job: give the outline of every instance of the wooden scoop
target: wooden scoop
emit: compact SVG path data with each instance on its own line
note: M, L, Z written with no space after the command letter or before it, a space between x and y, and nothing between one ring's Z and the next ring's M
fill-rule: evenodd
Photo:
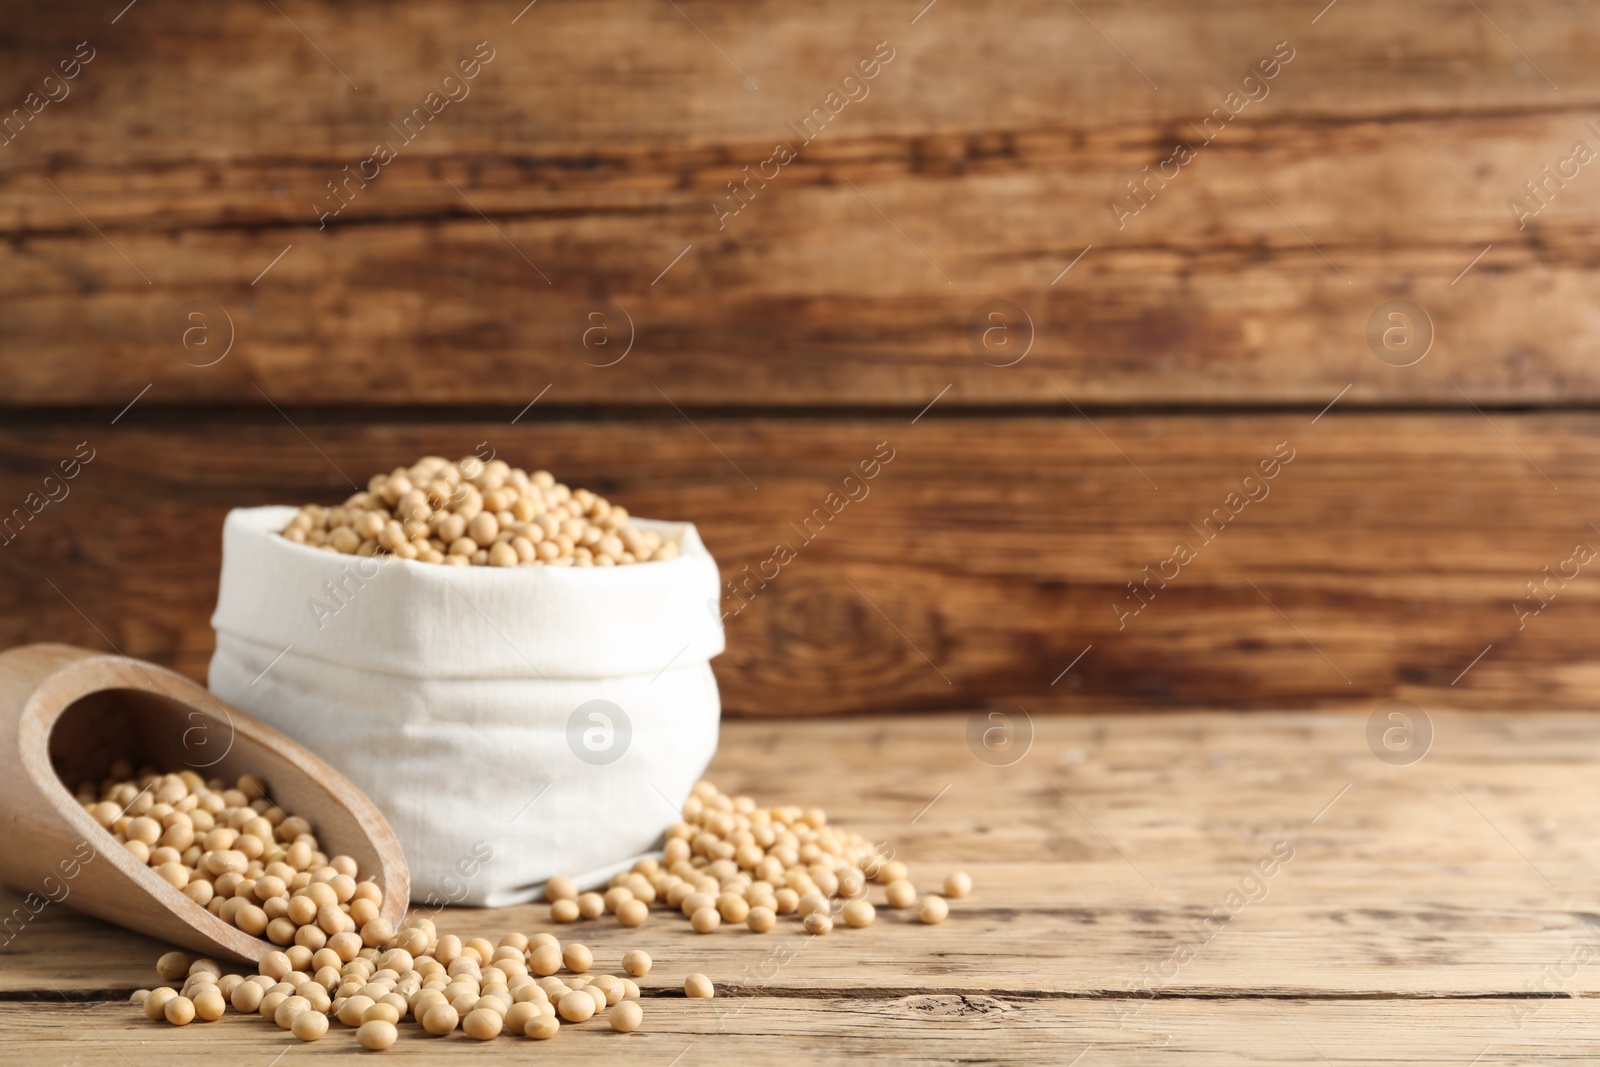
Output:
M226 704L194 682L153 664L57 644L34 644L0 653L0 836L0 882L170 943L210 954L255 962L276 946L227 924L167 883L96 822L75 798L74 789L83 781L99 782L119 757L171 771L191 769L206 779L253 774L266 781L272 799L288 812L308 819L325 852L353 856L363 879L372 875L384 892L381 916L398 923L408 904L409 876L403 852L381 813L352 783L297 743Z

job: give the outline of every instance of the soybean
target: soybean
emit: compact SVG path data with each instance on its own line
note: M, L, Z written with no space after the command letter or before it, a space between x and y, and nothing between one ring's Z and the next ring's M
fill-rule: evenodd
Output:
M165 980L171 981L187 976L191 962L189 957L182 952L174 951L162 955L158 960L156 966L157 974Z
M569 992L561 997L557 1006L560 1016L570 1022L582 1022L592 1017L595 1010L594 999L584 990L580 989Z
M387 1049L393 1045L398 1036L398 1030L393 1023L381 1020L374 1020L361 1024L357 1031L356 1037L359 1044L366 1049L378 1051Z
M489 1040L498 1035L502 1029L503 1021L501 1014L495 1011L478 1008L467 1015L461 1022L462 1029L468 1036L478 1040Z
M207 985L196 992L192 999L196 1016L203 1021L214 1021L221 1018L225 1013L227 1004L221 990L214 985Z
M183 1026L189 1024L196 1017L196 1009L192 1001L178 994L165 1002L163 1010L165 1019L170 1023L176 1026Z
M815 935L824 935L830 933L833 928L833 921L826 911L815 911L805 916L803 923L806 930Z
M642 1009L636 1000L627 1000L618 1003L609 1010L608 1019L614 1031L626 1033L637 1030L642 1021L643 1014Z
M160 987L150 992L143 1002L143 1009L147 1017L153 1021L165 1019L165 1007L167 1002L179 996L177 991L167 987Z
M585 945L578 943L569 943L562 951L562 960L568 970L576 974L584 973L592 966L593 960L592 952Z
M846 924L854 928L864 928L871 925L875 918L875 908L870 902L864 899L857 899L847 903L842 910L841 914Z
M308 1042L317 1040L326 1034L328 1027L327 1017L319 1011L311 1011L307 1010L296 1016L290 1028L294 1036L302 1041Z
M552 976L561 968L563 961L561 949L558 944L541 944L532 952L530 960L530 969L533 974L540 977Z

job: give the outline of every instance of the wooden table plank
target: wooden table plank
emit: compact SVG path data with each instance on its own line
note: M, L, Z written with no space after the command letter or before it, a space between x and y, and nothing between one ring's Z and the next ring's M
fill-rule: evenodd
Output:
M888 997L867 993L810 1000L758 997L733 1005L677 999L647 999L644 1029L626 1036L586 1025L562 1033L554 1042L518 1044L514 1055L506 1037L487 1047L458 1033L442 1040L405 1035L383 1057L420 1062L498 1056L501 1062L664 1065L777 1063L796 1056L820 1065L972 1063L1034 1067L1040 1063L1139 1064L1225 1065L1358 1063L1370 1067L1393 1065L1531 1064L1559 1058L1585 1062L1599 1055L1600 1008L1591 1000L1514 1002L1463 1000L1290 1000L1152 1001L1135 1016L1124 1002L923 995ZM30 1067L42 1061L65 1065L147 1067L270 1063L275 1055L316 1063L371 1062L342 1027L309 1048L264 1020L228 1017L214 1024L196 1023L182 1030L150 1022L127 1005L45 1003L0 1005L0 1033L27 1033L26 1041L0 1044L0 1064Z
M478 216L384 223L326 239L291 229L118 234L120 253L95 234L31 236L0 248L0 296L14 312L0 325L11 406L99 405L114 412L154 380L165 404L301 404L473 403L514 413L549 386L548 405L680 405L905 406L913 414L946 388L952 406L1063 407L1063 393L1078 404L1325 405L1349 385L1351 406L1410 403L1466 407L1452 383L1478 404L1592 404L1600 394L1600 336L1584 312L1600 295L1592 218L1539 234L1528 246L1497 203L1479 203L1468 222L1451 217L1419 247L1352 229L1342 205L1293 200L1335 237L1325 245L1349 284L1248 189L1189 188L1240 226L1217 242L1212 226L1181 245L1183 203L1152 223L1173 239L1121 249L1090 232L1037 244L1041 212L1086 217L1084 202L1042 188L997 228L992 217L1010 179L992 179L982 188L928 191L895 179L869 189L898 218L936 211L972 232L917 235L955 283L948 287L911 251L887 245L846 187L800 188L751 235L724 243L700 230L687 202L665 211L646 252L622 237L641 228L631 216L595 208L610 221L499 217L499 229L560 286L551 287ZM1365 338L1371 316L1400 293L1425 310L1435 342L1429 359L1402 371L1374 357ZM206 364L220 348L182 352L169 331L175 310L199 300L213 346L231 334L244 349L201 374L183 363ZM968 327L995 298L1023 310L1001 312L1013 349L975 350ZM612 349L579 351L573 322L602 324ZM1049 283L1089 243L1098 247L1060 286ZM688 244L694 251L658 287L649 282ZM1456 287L1449 283L1491 242L1496 250ZM289 244L297 247L258 286L250 284ZM965 202L969 213L952 220L943 200ZM1231 169L1242 178L1257 164L1244 156ZM121 257L125 253L152 279L149 285Z
M1600 695L1595 659L1600 586L1580 577L1544 590L1550 606L1521 625L1513 606L1538 607L1526 584L1564 566L1578 543L1600 544L1580 501L1600 490L1600 442L1590 415L1390 415L1158 416L955 418L778 421L717 415L630 423L546 420L537 407L518 424L427 422L372 427L291 412L238 420L220 417L143 425L137 406L115 426L85 421L0 430L0 501L17 507L82 440L98 451L61 503L49 505L0 551L0 641L61 640L147 657L203 678L209 656L221 523L228 506L342 500L354 479L432 451L461 456L486 441L502 455L608 494L637 514L695 520L728 580L747 584L724 597L730 651L715 663L728 710L740 714L855 712L1019 704L1034 710L1091 706L1284 706L1390 698L1490 706L1593 707ZM1296 456L1252 503L1206 544L1196 530L1282 442ZM820 527L814 514L851 472L885 443L896 457L864 486L871 492ZM1181 540L1197 554L1163 589L1156 574ZM762 587L778 542L792 545L797 557Z
M87 36L99 52L62 103L49 105L0 156L0 357L5 405L120 405L156 378L167 403L318 403L521 404L553 382L547 405L634 404L728 404L921 406L949 385L953 405L1095 403L1322 404L1353 382L1349 403L1477 403L1588 404L1600 397L1600 328L1583 310L1596 302L1597 185L1568 163L1600 95L1586 10L1559 4L1534 19L1497 16L1514 49L1476 9L1438 0L1393 11L1349 0L1313 24L1297 0L1268 0L1217 11L1174 2L1069 6L1031 0L933 12L918 21L837 0L666 8L623 0L529 11L519 25L487 1L439 12L425 3L298 4L297 24L363 88L357 93L272 9L208 12L147 0L114 27L69 11L32 14L0 77L11 101ZM482 38L498 51L475 84L323 229L313 206ZM790 131L879 40L897 50L870 88L729 221L711 207ZM1174 149L1280 41L1296 58L1170 182L1156 178L1137 217L1120 221L1112 206ZM206 375L187 374L164 337L180 303L204 299L225 308L248 351ZM1440 342L1431 361L1403 374L1371 357L1364 339L1373 310L1399 296L1427 309ZM1001 297L1025 309L1037 338L1026 360L1001 371L973 352L968 326L984 303ZM585 366L569 334L607 299L630 315L637 350L614 368ZM728 63L735 57L760 85L751 92ZM147 119L182 115L170 132ZM1538 215L1514 218L1514 197Z
M1044 0L1012 0L930 12L913 26L904 10L820 0L799 6L768 0L736 5L690 0L679 13L639 0L611 0L530 10L512 27L518 9L484 0L466 0L444 12L422 0L294 3L284 10L361 88L353 90L280 14L268 9L193 9L177 0L145 0L111 29L98 13L65 8L32 12L3 43L0 89L9 102L35 86L24 59L49 54L51 68L90 33L97 53L58 110L51 104L12 146L68 162L124 166L200 159L303 158L367 148L388 121L406 113L481 39L497 50L459 106L451 103L423 138L439 135L451 149L520 143L531 162L578 145L720 145L736 139L760 142L807 112L877 41L888 39L898 51L859 106L849 105L837 120L882 135L972 134L1037 125L1091 129L1208 113L1281 40L1295 55L1270 84L1261 111L1286 103L1322 120L1397 113L1446 114L1578 107L1600 93L1588 9L1574 1L1547 5L1534 16L1501 11L1495 21L1517 40L1514 48L1469 6L1429 0L1399 8L1351 0L1316 22L1296 0L1261 0L1209 10L1174 0L1125 5L1096 0L1079 5L1087 17ZM1156 91L1090 24L1127 49L1162 87ZM176 63L215 91L198 95L187 80L158 77ZM571 79L559 97L527 73L543 70ZM156 111L187 116L182 130L147 124ZM1517 47L1562 87L1558 93L1530 67L1519 67ZM271 99L249 126L237 122L241 109ZM718 42L721 54L696 33L690 19Z

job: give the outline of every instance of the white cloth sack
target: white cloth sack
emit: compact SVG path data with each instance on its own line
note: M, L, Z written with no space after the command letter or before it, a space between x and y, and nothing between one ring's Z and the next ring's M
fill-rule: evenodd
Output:
M384 813L408 857L414 903L500 906L530 900L557 873L595 884L655 848L715 751L721 705L709 660L724 649L718 570L692 524L632 520L681 544L676 559L610 568L460 567L333 554L277 537L297 508L234 509L227 518L209 685L218 696L302 743L354 781Z

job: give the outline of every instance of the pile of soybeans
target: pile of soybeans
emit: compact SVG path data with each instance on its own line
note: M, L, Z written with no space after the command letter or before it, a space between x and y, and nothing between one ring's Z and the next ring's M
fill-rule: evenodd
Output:
M541 469L531 474L495 458L487 463L472 455L453 462L429 455L411 466L371 477L366 488L335 508L304 505L280 533L285 539L336 553L364 556L389 555L436 564L510 567L526 565L611 566L675 558L680 546L657 532L631 524L627 510L586 489L572 489Z
M265 783L246 775L232 786L188 772L162 774L120 763L104 782L80 787L78 798L101 825L169 882L225 921L274 943L253 976L226 973L217 962L168 952L157 963L159 977L183 985L136 991L132 998L150 1019L180 1025L218 1019L229 1012L260 1015L307 1042L324 1037L332 1020L352 1029L360 1046L379 1051L394 1044L409 1020L434 1037L460 1031L482 1041L506 1033L548 1040L568 1025L603 1017L615 1031L631 1032L643 1023L638 984L653 964L644 950L628 951L619 962L623 975L592 974L594 955L586 946L545 932L488 938L441 935L432 919L413 913L396 927L380 916L383 892L348 856L326 855L305 819L285 813L271 801ZM685 803L682 820L668 831L662 860L642 859L599 892L580 892L570 878L552 878L546 888L551 918L561 924L613 915L623 927L642 927L655 909L683 915L698 934L736 923L765 934L785 916L813 936L831 933L836 915L847 927L869 927L877 916L870 894L876 883L888 908L912 908L923 923L940 923L950 911L945 897L961 898L971 890L971 878L958 870L944 879L945 896L919 895L887 848L831 826L821 809L759 808L749 796L729 797L702 780ZM688 998L712 998L716 987L705 974L691 973L682 984Z

